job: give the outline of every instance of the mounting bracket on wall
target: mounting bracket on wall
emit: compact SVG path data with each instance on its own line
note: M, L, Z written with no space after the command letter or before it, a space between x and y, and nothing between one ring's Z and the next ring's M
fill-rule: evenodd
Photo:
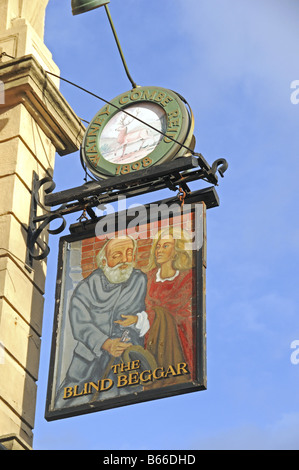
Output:
M55 211L51 212L41 203L39 194L42 186L49 184L47 188L44 189L45 195L50 193L54 190L56 186L54 182L50 177L45 177L39 180L37 173L33 172L33 177L31 201L30 214L27 237L26 269L31 270L33 266L33 260L43 260L48 256L50 249L46 241L42 239L46 228L49 235L50 234L59 234L66 228L66 222L62 214L64 207L63 205ZM62 221L60 226L54 230L47 229L51 222L56 219L61 219ZM44 213L41 215L37 216L38 208L41 208Z
M49 177L39 179L37 173L33 174L32 196L30 218L28 227L27 250L26 262L28 269L33 268L33 260L42 260L46 258L50 251L47 241L48 234L59 234L65 229L66 225L65 215L81 211L85 215L77 220L82 224L86 224L87 214L94 221L98 218L92 208L117 201L121 197L128 198L168 188L178 194L168 202L179 202L183 190L184 194L184 202L190 202L195 194L198 198L199 192L208 209L220 205L215 187L218 183L218 173L222 178L228 167L227 161L222 158L216 160L211 166L206 163L203 168L202 163L203 157L195 155L188 157L182 157L161 165L142 170L137 173L113 177L100 181L90 181L81 186L59 192L53 193L56 186L53 180ZM188 184L198 180L202 180L214 185L194 192L192 192ZM51 222L58 219L62 220L60 226L52 230L48 228ZM41 187L48 185L44 190L44 204L41 203L39 194ZM38 207L42 209L43 214L37 215ZM52 211L47 208L58 206L60 207Z

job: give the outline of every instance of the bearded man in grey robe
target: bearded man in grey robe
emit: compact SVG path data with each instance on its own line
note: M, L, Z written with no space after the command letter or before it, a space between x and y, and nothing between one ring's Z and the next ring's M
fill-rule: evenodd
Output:
M56 400L56 407L66 407L90 402L90 395L68 399L63 398L63 392L66 387L83 386L84 383L99 380L106 374L106 378L116 379L109 366L113 357L119 364L122 353L129 347L133 345L144 346L144 336L149 328L149 323L145 309L145 300L147 284L147 278L145 274L133 267L133 262L136 245L134 240L128 237L111 239L104 246L97 256L98 269L93 272L90 276L79 283L72 296L70 303L69 315L73 336L77 343L73 354L73 358L64 380L59 389ZM100 398L109 398L128 393L122 388L113 387ZM123 339L125 332L128 340ZM107 365L109 370L107 374Z

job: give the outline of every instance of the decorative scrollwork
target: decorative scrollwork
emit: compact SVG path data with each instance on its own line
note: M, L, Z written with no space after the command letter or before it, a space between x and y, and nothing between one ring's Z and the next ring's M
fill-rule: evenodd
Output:
M218 158L212 165L212 172L214 175L218 171L221 177L223 178L224 176L225 171L228 169L228 162L223 158Z
M66 228L66 221L61 213L65 207L63 204L59 209L51 212L41 203L39 193L40 189L46 184L49 183L48 187L44 189L45 193L48 194L54 190L56 186L53 180L49 177L45 177L39 180L38 175L34 172L33 179L32 197L30 219L28 229L27 250L27 265L32 266L32 260L43 260L48 256L50 249L47 243L40 238L45 229L47 229L48 234L59 234ZM52 221L60 218L62 221L60 226L56 229L52 229L47 228ZM44 214L40 216L37 216L37 207L39 207L43 210Z
M53 230L47 229L49 234L59 234L64 230L66 226L66 222L64 218L61 214L52 213L47 216L44 221L39 224L38 228L32 230L28 233L29 237L28 243L27 247L29 251L30 257L36 260L43 260L48 256L50 249L46 242L42 240L39 240L39 238L42 233L51 222L56 219L62 219L62 223L57 229ZM36 244L40 252L41 249L41 253L37 254L36 251Z

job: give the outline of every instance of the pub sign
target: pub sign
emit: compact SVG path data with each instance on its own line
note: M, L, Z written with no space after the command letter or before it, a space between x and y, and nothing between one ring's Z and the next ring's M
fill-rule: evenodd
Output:
M45 418L53 420L172 396L206 389L205 295L206 245L206 210L204 202L197 202L170 210L164 205L158 216L153 216L153 205L143 206L143 215L134 226L132 215L124 211L125 223L120 223L120 213L102 217L90 229L82 223L80 229L60 239L53 335ZM111 221L115 222L114 231L112 227Z

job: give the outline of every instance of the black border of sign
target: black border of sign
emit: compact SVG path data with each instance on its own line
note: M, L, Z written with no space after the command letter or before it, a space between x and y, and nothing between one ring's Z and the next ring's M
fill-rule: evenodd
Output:
M60 303L62 291L63 261L64 251L68 243L85 239L95 236L95 229L96 223L100 218L87 228L83 222L78 231L78 224L77 223L75 233L60 238L58 260L55 300L55 307L51 349L48 382L45 415L45 420L50 421L77 416L93 412L111 409L123 406L135 404L173 396L180 395L207 389L206 358L206 205L201 201L193 202L188 206L192 212L197 204L203 204L203 243L196 253L196 291L197 295L196 306L196 347L197 351L196 358L196 380L192 382L164 387L158 388L154 390L143 391L136 395L134 394L108 399L90 404L79 405L75 407L70 407L65 409L53 410L50 409L52 398L54 378L55 360L55 355L57 347L58 331L57 332L60 307ZM166 201L160 201L152 204L162 204ZM148 215L150 205L146 205L147 213ZM116 215L116 226L117 224L117 218L120 213ZM145 220L144 223L149 223L149 220Z

